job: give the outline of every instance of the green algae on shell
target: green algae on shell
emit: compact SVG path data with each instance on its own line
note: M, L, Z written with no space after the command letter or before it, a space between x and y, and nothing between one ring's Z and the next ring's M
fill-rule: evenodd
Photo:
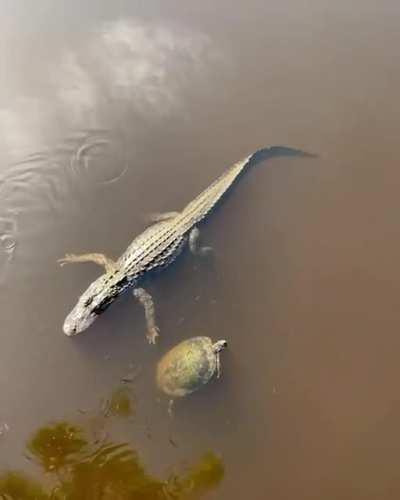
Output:
M164 355L158 364L156 377L158 386L161 390L172 398L183 397L197 390L208 383L216 371L219 378L220 372L220 362L219 357L220 351L228 345L224 339L213 343L211 338L202 336L204 337L195 337L181 342Z

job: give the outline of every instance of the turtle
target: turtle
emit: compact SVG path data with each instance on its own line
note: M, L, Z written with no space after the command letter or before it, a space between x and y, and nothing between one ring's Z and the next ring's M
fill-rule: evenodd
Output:
M218 379L221 375L220 360L220 351L227 347L227 340L220 340L214 343L209 337L203 336L199 336L185 340L178 344L165 354L158 363L156 377L158 387L171 398L170 403L170 412L172 408L173 400L179 398L184 397L196 391L209 382L216 372Z

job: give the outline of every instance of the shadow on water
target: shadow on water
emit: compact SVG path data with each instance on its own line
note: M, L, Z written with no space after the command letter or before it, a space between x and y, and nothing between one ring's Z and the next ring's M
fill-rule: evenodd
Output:
M91 418L89 426L67 421L59 421L38 429L26 444L26 457L33 462L40 472L39 476L34 478L21 471L5 471L0 474L0 500L84 500L167 499L197 499L218 486L224 475L224 467L221 459L211 452L206 452L191 466L174 470L164 480L148 472L142 463L138 452L129 443L112 441L105 430L106 421L111 417L131 417L134 412L129 390L123 386L116 389L102 407L101 413ZM98 433L99 428L104 432Z

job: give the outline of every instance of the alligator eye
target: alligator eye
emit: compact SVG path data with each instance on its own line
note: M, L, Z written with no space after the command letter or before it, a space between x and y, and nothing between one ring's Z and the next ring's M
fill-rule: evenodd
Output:
M93 297L90 297L85 301L84 306L87 307L93 302Z
M97 315L99 315L105 311L109 306L113 300L113 297L108 297L106 298L94 308L92 312Z

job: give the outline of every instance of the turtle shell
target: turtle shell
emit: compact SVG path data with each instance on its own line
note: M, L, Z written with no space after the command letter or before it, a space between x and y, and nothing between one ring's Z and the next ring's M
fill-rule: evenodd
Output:
M213 348L213 344L211 339L207 337L194 337L180 343L165 354L158 364L157 369L157 383L160 389L171 397L183 397L197 390L208 382L215 373L217 364L217 358Z

